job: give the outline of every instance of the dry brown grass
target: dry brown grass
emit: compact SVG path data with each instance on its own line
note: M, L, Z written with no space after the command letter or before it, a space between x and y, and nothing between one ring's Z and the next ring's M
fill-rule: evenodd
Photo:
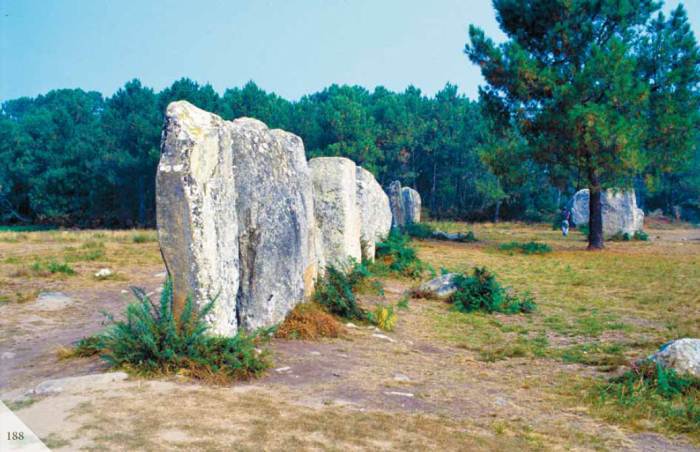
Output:
M154 230L128 230L120 231L98 230L58 230L37 232L0 232L0 302L24 302L35 298L40 291L56 291L82 290L95 287L114 287L122 285L124 281L139 279L145 268L154 269L162 268L162 261ZM75 271L75 275L47 270L47 263L65 264ZM93 275L102 268L109 268L115 273L111 278L97 279Z
M277 338L288 339L315 340L322 338L334 338L339 337L344 333L344 328L337 318L330 314L320 306L318 304L309 302L301 304L294 308L289 314L277 330L275 335Z

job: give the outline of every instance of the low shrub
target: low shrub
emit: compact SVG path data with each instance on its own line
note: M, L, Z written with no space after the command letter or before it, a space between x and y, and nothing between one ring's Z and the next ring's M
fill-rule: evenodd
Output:
M400 309L404 310L409 309L409 298L408 296L403 296L398 302L397 304L397 308Z
M511 314L522 312L527 313L533 312L536 308L536 303L529 295L519 298L512 295L497 281L494 275L484 268L475 267L471 276L460 274L453 279L457 289L450 299L455 309L462 312L484 311L490 313L497 312Z
M423 239L431 237L435 229L430 225L426 223L409 223L404 226L404 232L411 237L419 238Z
M401 233L396 229L392 229L386 240L377 243L376 248L376 254L378 263L388 266L389 270L396 273L413 278L419 278L427 271L434 273L429 265L425 264L417 257L415 249L410 244L410 237Z
M327 266L324 276L317 280L313 300L333 314L343 318L349 319L366 320L366 312L358 305L354 290L370 276L370 272L364 264L354 262L350 262L345 269L340 269L333 266Z
M648 241L649 238L648 234L644 231L642 230L635 231L635 232L633 236L633 240L644 241Z
M631 235L628 233L619 231L608 239L611 241L629 241L633 240L638 241L648 241L648 234L641 230L640 231L636 231Z
M503 251L511 251L509 252L518 251L525 255L537 254L546 254L552 251L551 247L545 243L541 243L532 241L528 242L523 242L511 241L513 242L504 243L499 246L499 249Z
M179 319L175 319L173 309L172 284L168 279L165 284L158 304L153 303L142 289L132 289L138 301L127 306L125 320L116 321L108 315L110 325L106 331L99 335L99 341L92 346L101 350L102 356L112 367L123 368L144 374L176 373L216 383L224 383L237 379L244 379L260 375L271 365L266 351L259 351L258 347L269 338L270 330L260 330L251 334L240 332L234 337L209 336L204 318L212 310L215 300L196 312L192 299L188 297Z
M287 316L284 321L276 330L275 336L279 338L288 339L315 340L324 337L328 337L332 338L339 337L343 331L343 326L336 318L319 305L315 303L303 303L296 306Z

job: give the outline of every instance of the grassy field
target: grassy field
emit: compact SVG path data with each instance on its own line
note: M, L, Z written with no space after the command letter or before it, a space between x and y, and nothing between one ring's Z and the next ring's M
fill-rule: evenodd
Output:
M480 241L476 244L456 244L424 240L418 245L420 257L434 266L467 273L474 266L486 266L517 293L530 293L538 303L538 312L527 316L515 316L480 314L465 315L454 311L434 315L435 330L441 337L476 353L486 362L518 357L553 360L560 363L580 365L580 372L564 373L558 385L562 403L578 403L583 400L590 404L595 415L634 429L690 433L696 440L700 439L700 393L659 408L654 400L627 400L625 404L598 396L597 392L609 377L620 373L632 362L650 354L668 340L685 337L700 337L700 233L667 228L651 231L651 241L608 242L604 252L587 252L583 234L573 232L567 239L547 225L495 224L468 225L442 222L432 224L437 228L450 231L472 230ZM532 241L548 244L553 250L539 256L501 250L500 244L514 242L524 243ZM692 403L694 407L690 413L677 414L673 409L684 403Z
M344 337L313 342L275 340L271 347L278 370L240 391L182 383L179 379L160 384L147 384L137 379L108 388L15 404L19 414L57 447L154 448L164 445L216 449L236 443L243 448L283 449L285 441L301 448L340 449L367 448L520 449L598 449L639 448L649 442L662 450L678 443L685 447L700 444L699 420L689 416L700 403L699 393L665 402L652 396L629 400L602 395L609 379L624 372L632 361L648 355L666 341L681 337L700 337L700 230L686 227L648 227L650 241L610 242L604 252L587 252L584 237L575 231L566 239L546 225L435 223L442 231L474 231L479 242L466 243L414 240L420 258L437 269L470 272L474 266L485 266L517 294L529 293L537 303L537 311L527 315L460 313L438 300L410 299L399 313L396 330L379 339L371 329L348 329ZM163 271L154 231L0 232L0 307L3 313L0 347L20 354L23 347L46 347L46 353L28 357L15 368L17 386L47 378L93 372L97 360L58 361L52 350L100 328L97 317L84 314L107 306L117 313L129 301L120 295L128 285L155 285L154 273ZM63 291L79 300L73 311L42 313L31 309L38 292ZM420 281L386 278L384 302L395 304ZM503 243L531 241L549 244L551 252L536 255L501 249ZM167 418L171 398L176 398L188 414L180 419ZM41 418L52 407L63 407L66 422ZM110 268L115 275L103 280L93 276L101 268ZM379 300L366 294L360 298L367 307ZM411 378L396 380L397 373Z

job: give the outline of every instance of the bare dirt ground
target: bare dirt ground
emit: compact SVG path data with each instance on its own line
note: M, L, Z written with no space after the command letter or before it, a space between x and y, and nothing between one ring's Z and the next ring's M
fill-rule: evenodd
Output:
M583 365L530 356L511 356L491 362L476 348L451 339L438 320L454 314L441 301L410 299L408 310L400 310L396 330L388 334L364 325L349 326L343 338L317 342L272 340L275 367L259 380L226 387L203 386L178 378L150 381L132 377L120 382L64 383L62 391L26 395L42 381L110 371L97 358L60 360L54 350L102 329L103 310L118 315L132 299L124 291L133 284L155 292L163 281L162 266L154 258L131 267L121 261L123 278L98 284L85 281L47 281L48 288L66 293L74 302L58 309L42 309L34 303L0 303L0 392L17 414L52 448L58 450L232 450L396 450L437 448L444 450L572 449L577 450L699 450L687 438L616 426L593 416L575 389L561 389L578 378L599 376L599 371ZM386 302L396 303L416 282L390 279L384 281ZM698 231L658 231L652 232L656 240L700 239ZM422 253L444 252L443 245L425 241ZM470 324L457 324L461 335L470 337ZM0 244L0 252L15 249L22 244ZM454 256L456 260L472 263L474 256ZM512 320L503 315L495 320L505 325ZM364 296L363 302L370 305L377 297ZM144 245L152 255L156 243Z

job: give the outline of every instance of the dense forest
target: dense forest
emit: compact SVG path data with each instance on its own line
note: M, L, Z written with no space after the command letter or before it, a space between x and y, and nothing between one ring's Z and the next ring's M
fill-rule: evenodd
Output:
M0 114L0 222L47 224L86 227L117 227L154 226L155 220L155 177L164 109L170 102L183 99L230 120L245 115L262 120L271 127L290 131L302 137L308 156L347 156L374 173L384 187L396 179L419 190L430 217L470 220L514 219L528 221L552 221L576 189L586 187L585 177L570 167L549 166L526 149L526 133L499 122L485 90L478 101L470 100L449 83L431 98L413 86L398 94L379 86L372 91L356 86L332 86L293 102L263 90L252 81L240 88L226 89L222 96L211 87L183 78L158 93L134 79L109 97L79 89L60 89L32 98L25 97L4 102ZM648 32L655 52L645 59L640 52L639 65L630 71L637 78L659 81L639 105L638 116L649 119L637 127L638 146L647 152L645 161L625 183L636 188L641 207L648 211L660 209L669 214L678 206L687 220L700 221L700 147L698 119L697 48L681 8L667 22L662 17L649 26L659 29ZM666 48L670 69L684 44L688 72L687 93L674 88L674 79L663 80L656 64ZM482 48L472 48L470 57L479 62L478 52L491 52L486 41ZM668 122L655 121L662 109ZM683 129L683 143L674 127ZM681 77L675 68L668 77Z

